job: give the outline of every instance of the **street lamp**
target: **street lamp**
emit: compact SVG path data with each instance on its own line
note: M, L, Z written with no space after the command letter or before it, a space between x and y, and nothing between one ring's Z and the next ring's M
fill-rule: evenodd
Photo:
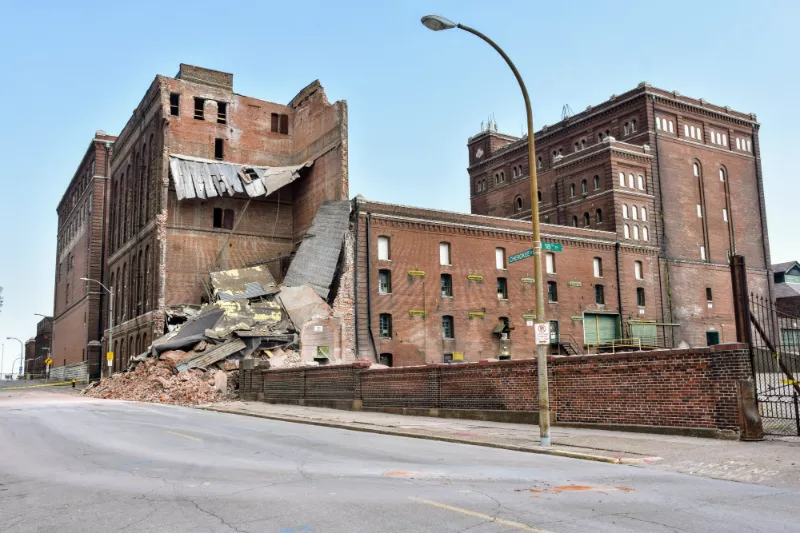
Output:
M25 357L24 350L24 346L23 342L19 339L15 337L7 337L8 340L17 340L20 344L21 351L20 352L20 357L23 364L23 372L24 374ZM12 377L13 375L13 371L14 367L12 364Z
M534 256L536 303L536 323L545 323L541 252L541 240L539 222L538 189L535 154L533 119L529 96L523 80L517 69L509 57L497 44L485 35L475 29L459 24L437 15L429 15L421 18L422 25L434 31L438 31L457 28L473 34L487 43L500 54L512 71L521 89L526 109L527 119L527 130L530 177L530 186L533 248ZM549 447L551 443L550 433L549 394L547 378L547 344L537 344L538 369L540 446Z
M97 280L89 278L79 278L83 281L96 283L109 294L109 331L107 348L109 352L113 352L113 346L112 342L113 338L113 302L114 304L113 295L113 291ZM102 378L102 353L101 355L99 369L100 378ZM109 369L109 377L111 373Z

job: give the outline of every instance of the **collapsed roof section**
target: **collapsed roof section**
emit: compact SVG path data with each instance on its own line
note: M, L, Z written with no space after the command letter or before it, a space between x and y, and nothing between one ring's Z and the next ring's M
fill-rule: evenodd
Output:
M301 177L300 170L311 166L314 162L308 161L299 165L279 167L252 166L205 159L177 154L170 154L169 159L171 176L175 187L178 200L199 198L204 199L227 195L232 196L238 193L245 194L250 197L267 196Z
M327 200L319 208L311 226L307 232L289 268L283 283L288 287L297 287L309 284L319 296L327 300L335 277L344 240L345 232L349 229L351 205L349 201L339 201Z
M214 296L218 300L252 299L277 293L278 289L274 279L266 265L258 265L252 267L214 272L210 272L211 284L214 290Z

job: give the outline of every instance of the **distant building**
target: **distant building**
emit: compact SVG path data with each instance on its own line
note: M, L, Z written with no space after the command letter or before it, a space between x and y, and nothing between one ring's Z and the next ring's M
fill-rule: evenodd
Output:
M34 374L34 362L36 357L35 342L35 338L31 338L24 342L25 353L25 357L24 366L22 363L23 371L27 374Z
M774 273L775 298L778 310L787 315L795 317L800 317L800 264L796 261L788 262L772 265L772 269Z
M110 170L110 159L116 137L98 130L86 150L57 207L58 225L55 272L54 315L49 324L40 322L36 329L38 338L40 326L48 339L40 341L39 351L43 351L46 343L55 367L87 361L87 344L91 341L100 339L102 335L102 315L107 311L108 297L98 284L85 282L81 278L101 280L103 275L103 259L104 233L107 229L108 207L105 198L109 192L107 176Z
M35 356L34 365L30 371L36 374L43 374L46 370L45 361L51 354L53 323L53 317L45 317L37 323L37 333L35 339Z

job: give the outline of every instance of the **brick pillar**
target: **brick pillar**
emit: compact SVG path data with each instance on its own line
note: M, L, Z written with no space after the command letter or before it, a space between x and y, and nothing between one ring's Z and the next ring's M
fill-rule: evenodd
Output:
M90 381L100 379L101 365L105 362L105 358L101 358L102 354L102 344L98 341L90 341L87 345L86 351L88 378Z

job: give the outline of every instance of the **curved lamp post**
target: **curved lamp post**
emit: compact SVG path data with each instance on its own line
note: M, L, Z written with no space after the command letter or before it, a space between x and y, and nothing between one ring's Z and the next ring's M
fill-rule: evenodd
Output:
M86 282L93 282L97 284L109 294L109 331L107 347L107 351L113 353L113 330L114 326L113 319L113 312L114 298L113 291L107 287L101 282L94 279L83 277L79 279ZM99 369L100 378L102 379L103 368L102 361L102 355L100 356ZM111 368L111 361L109 361L108 375L110 377L112 373Z
M521 89L527 114L528 146L531 207L535 277L536 309L536 323L545 323L543 283L542 276L541 241L539 222L538 189L536 166L532 110L528 93L523 80L516 67L506 53L493 41L488 37L475 29L459 24L437 15L429 15L421 18L422 25L433 31L438 31L456 28L466 31L478 37L487 43L500 54L512 71ZM538 370L540 445L546 447L551 445L550 434L549 393L547 375L547 345L541 345L537 346L538 357Z

